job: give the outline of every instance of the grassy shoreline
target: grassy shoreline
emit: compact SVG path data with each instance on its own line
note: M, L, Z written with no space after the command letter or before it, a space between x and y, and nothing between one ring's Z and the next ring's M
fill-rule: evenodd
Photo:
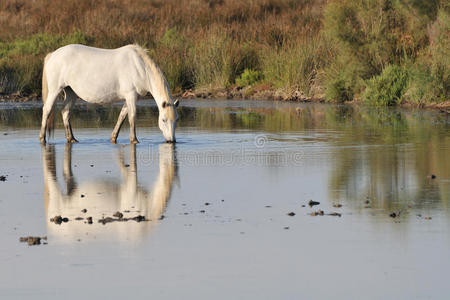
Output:
M149 0L81 0L75 3L59 0L28 1L24 0L4 0L0 5L0 99L39 99L43 56L63 45L77 43L106 48L115 48L131 43L137 43L149 49L149 54L160 66L166 76L173 91L177 96L224 98L247 98L306 101L324 101L335 103L354 101L377 106L412 105L422 107L448 102L450 98L450 6L446 1L388 0L253 0L249 1L227 0L169 0L165 1Z

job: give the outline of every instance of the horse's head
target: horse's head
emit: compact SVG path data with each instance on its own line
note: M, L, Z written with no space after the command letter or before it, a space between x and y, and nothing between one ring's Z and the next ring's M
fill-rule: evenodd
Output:
M177 99L174 103L170 103L166 101L162 102L159 114L159 127L162 131L163 135L167 142L172 143L176 142L175 135L176 124L178 119L178 116L176 108L178 106L179 102Z

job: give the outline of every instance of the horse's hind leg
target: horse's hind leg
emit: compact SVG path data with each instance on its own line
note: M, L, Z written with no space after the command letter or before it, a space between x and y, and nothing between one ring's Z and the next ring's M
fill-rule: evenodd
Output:
M111 143L115 144L117 142L117 138L120 131L122 125L128 113L127 107L126 103L125 103L122 108L118 118L117 122L113 131L111 135Z
M40 133L40 140L41 144L45 144L46 142L46 132L47 126L51 126L51 124L47 124L48 119L49 121L49 116L51 115L55 101L58 95L61 90L60 89L49 93L45 102L42 109L42 119Z
M65 99L63 103L62 113L62 117L64 125L66 138L68 143L72 143L79 142L74 138L73 134L72 129L70 122L70 112L76 100L76 95L71 88L66 88L64 89L65 95Z

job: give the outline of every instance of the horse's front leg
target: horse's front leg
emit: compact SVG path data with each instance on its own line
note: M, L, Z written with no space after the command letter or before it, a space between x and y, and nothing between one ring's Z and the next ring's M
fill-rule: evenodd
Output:
M126 99L127 108L128 112L128 118L130 126L130 142L131 144L135 144L139 143L139 142L136 137L136 130L135 126L136 120L136 106L137 96L138 95L134 94L129 96Z
M117 142L117 138L120 131L122 125L128 112L126 103L125 103L122 108L118 118L117 122L113 131L111 135L111 143L115 144Z

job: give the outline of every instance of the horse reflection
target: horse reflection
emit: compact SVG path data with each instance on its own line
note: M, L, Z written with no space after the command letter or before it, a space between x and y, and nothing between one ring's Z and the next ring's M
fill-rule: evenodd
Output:
M67 142L64 153L63 176L65 184L65 192L61 188L57 181L55 157L55 147L51 145L42 148L43 162L44 190L45 208L49 234L52 237L83 239L95 238L132 239L143 235L155 225L162 215L170 198L173 183L177 177L177 167L175 163L175 149L173 144L163 144L159 146L159 173L150 192L138 185L136 154L136 145L132 144L129 148L130 155L129 165L125 164L124 154L123 150L118 150L118 165L120 169L122 180L118 182L106 179L90 180L78 184L72 170L72 144ZM145 216L151 222L138 223L132 221L101 225L97 221L104 217L110 217L117 211L121 212L127 217L133 217L139 215ZM58 215L68 217L70 221L59 226L50 222L50 218ZM86 223L86 217L93 217L93 225ZM83 217L83 220L74 220L78 217ZM81 212L86 209L86 213Z

